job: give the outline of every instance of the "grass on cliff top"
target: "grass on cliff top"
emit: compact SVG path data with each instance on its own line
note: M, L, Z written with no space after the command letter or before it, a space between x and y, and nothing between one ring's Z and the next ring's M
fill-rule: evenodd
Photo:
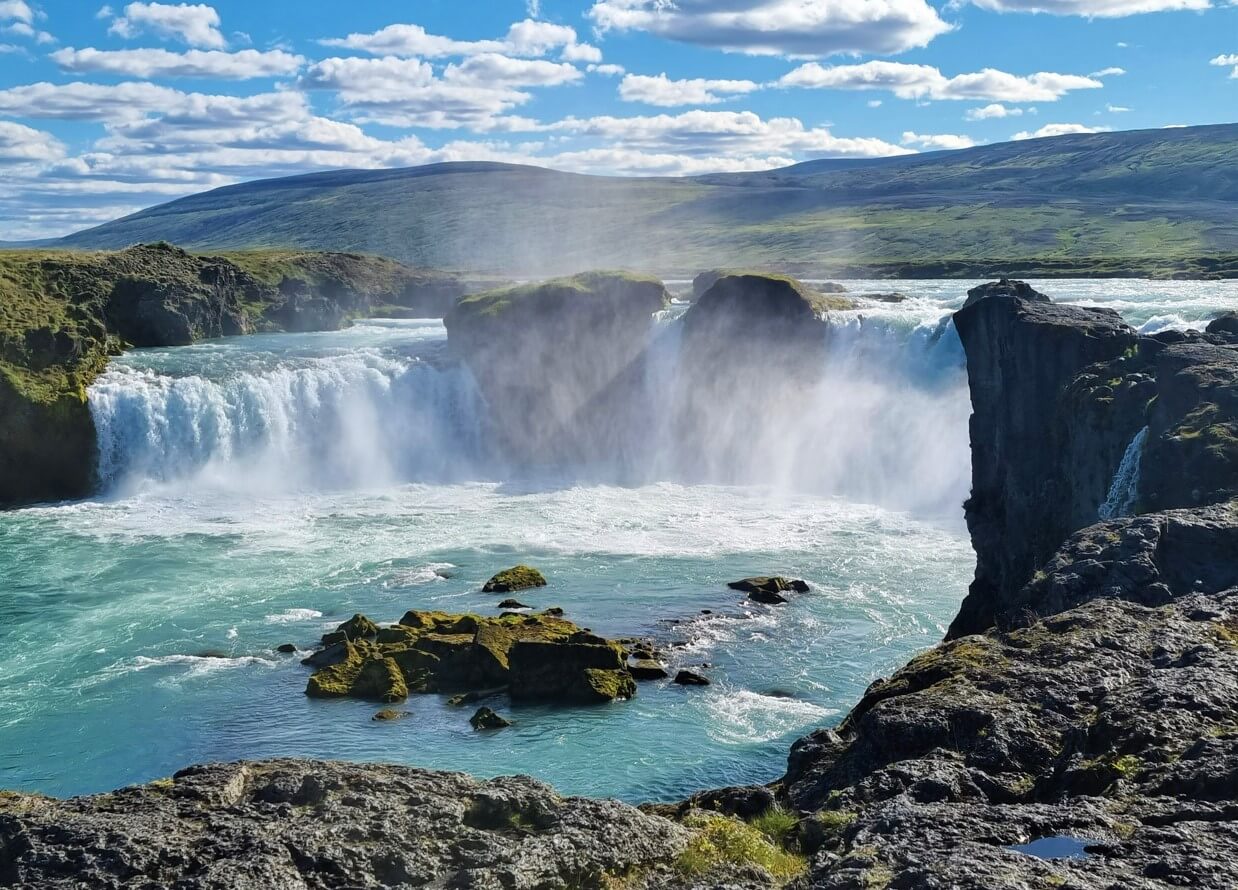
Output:
M526 305L544 296L551 295L560 299L566 296L574 299L598 296L609 285L619 283L650 284L662 287L661 280L653 276L623 271L598 270L544 281L527 283L499 289L485 291L463 297L455 306L460 315L476 317L495 317L515 306Z

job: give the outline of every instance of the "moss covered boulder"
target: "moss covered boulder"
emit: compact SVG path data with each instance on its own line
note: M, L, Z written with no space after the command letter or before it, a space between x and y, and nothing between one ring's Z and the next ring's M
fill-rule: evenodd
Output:
M522 564L498 572L487 581L483 587L483 592L505 593L546 586L547 581L540 571L535 568ZM510 608L527 608L514 601L506 600L499 606Z
M631 697L635 687L625 665L626 652L618 643L587 633L568 620L545 614L509 614L497 617L415 610L407 612L398 624L380 628L361 615L347 622L363 632L374 626L374 632L338 640L330 633L331 642L304 660L307 665L316 669L307 684L306 694L318 698L347 697L379 701L398 701L411 693L509 690L514 699L589 702Z
M594 272L472 295L461 299L444 319L451 348L471 370L488 405L496 435L512 457L533 464L557 463L584 453L593 442L595 413L640 376L638 369L651 336L655 313L669 306L669 295L661 281L654 278L615 272Z

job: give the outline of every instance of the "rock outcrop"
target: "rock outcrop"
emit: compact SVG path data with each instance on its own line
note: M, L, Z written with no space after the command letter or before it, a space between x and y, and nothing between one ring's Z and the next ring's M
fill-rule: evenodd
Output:
M722 277L750 275L757 277L781 277L768 273L750 270L736 269L712 269L697 274L692 280L692 300L698 299L711 289ZM842 285L835 282L825 281L814 284L814 290L821 294L842 294L847 293L847 289Z
M1003 278L995 282L989 282L970 289L967 293L967 298L962 308L967 308L982 299L994 296L1018 298L1032 302L1052 302L1048 296L1036 290L1024 281Z
M610 886L633 871L672 874L675 860L689 843L690 832L669 821L617 802L562 797L545 784L523 777L478 781L462 775L391 766L286 760L193 767L166 780L105 795L61 801L26 795L0 795L0 886L63 888L177 887L186 890L268 890L272 888L501 887L510 890Z
M522 564L497 572L483 586L483 592L506 593L546 586L547 582L542 573L535 568ZM511 608L526 608L515 601L504 601L514 603Z
M548 614L526 615L508 613L496 618L474 615L412 610L396 624L382 629L360 614L323 637L324 648L304 659L315 671L307 683L306 694L316 698L356 698L388 702L400 701L412 693L507 690L513 699L576 703L604 702L635 695L635 684L626 666L627 653L621 645L582 630L571 622Z
M650 341L654 314L669 305L669 295L658 279L621 273L593 272L571 277L476 294L458 302L445 318L451 348L470 368L488 405L497 434L511 456L525 464L561 466L590 451L599 434L596 414L603 403L629 394L627 387L642 379L643 357Z

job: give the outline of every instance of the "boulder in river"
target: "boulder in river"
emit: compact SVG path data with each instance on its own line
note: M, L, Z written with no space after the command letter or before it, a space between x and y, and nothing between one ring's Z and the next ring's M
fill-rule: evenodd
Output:
M642 681L665 679L669 676L665 667L659 662L652 658L638 658L628 662L628 671L635 680Z
M674 678L675 683L681 685L688 685L705 686L710 685L710 680L702 674L686 669L679 670Z
M749 599L765 604L782 604L788 601L782 593L789 592L803 593L810 589L806 581L795 579L791 579L780 576L758 576L727 583L728 587L748 594Z
M310 678L305 692L312 697L348 697L394 702L411 693L493 691L508 689L514 699L586 702L630 697L636 691L625 664L625 652L619 644L586 632L571 622L550 615L507 614L497 617L413 610L406 613L399 624L377 629L373 636L335 642L305 659L305 663L318 669Z
M501 571L490 578L483 586L483 592L505 593L546 586L547 581L540 571L527 565L521 564ZM510 607L500 602L500 608L525 608L518 604Z
M488 707L480 707L468 721L473 729L478 731L504 728L512 725L511 722Z
M1052 302L1048 296L1034 289L1024 281L1002 278L1000 280L983 284L969 290L967 298L962 308L967 308L980 300L992 297L1016 298L1032 302Z
M336 643L357 640L376 636L379 628L370 619L360 614L355 614L353 617L339 625L336 631L323 635L322 642L325 647Z

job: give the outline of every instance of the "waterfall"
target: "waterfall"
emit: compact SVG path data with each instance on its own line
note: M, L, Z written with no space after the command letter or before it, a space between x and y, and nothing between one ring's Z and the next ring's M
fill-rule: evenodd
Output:
M467 474L485 457L482 410L470 377L459 369L439 369L417 360L390 358L371 352L359 351L308 360L301 366L261 367L216 379L200 374L173 376L118 363L110 368L88 391L97 434L100 478L106 490L188 480L207 484L248 489L335 488L369 487L403 481L441 481Z
M398 324L321 335L308 346L294 335L236 339L225 345L138 352L113 364L89 389L90 407L96 424L100 475L105 489L122 494L149 485L197 486L254 491L375 488L412 482L543 479L554 484L691 482L767 486L793 493L836 495L895 508L949 514L965 496L969 479L967 419L970 410L961 345L948 319L900 310L832 313L824 364L812 389L772 388L757 409L736 407L732 394L708 392L694 445L686 444L678 415L681 312L671 310L657 320L652 343L625 414L603 411L589 421L597 428L580 466L522 467L502 462L488 433L488 411L468 370L451 362L426 361L417 350L442 345L442 325L401 328Z
M1137 496L1143 447L1148 434L1148 427L1146 426L1137 432L1127 447L1111 483L1106 500L1100 507L1098 513L1100 519L1104 520L1129 515L1134 507Z

